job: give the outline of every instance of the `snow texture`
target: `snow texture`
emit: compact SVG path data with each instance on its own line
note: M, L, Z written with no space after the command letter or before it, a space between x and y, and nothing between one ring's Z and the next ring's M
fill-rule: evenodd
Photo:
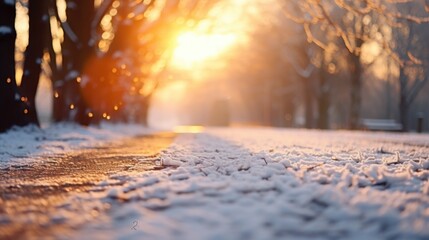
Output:
M10 33L12 33L12 29L10 27L6 26L0 26L0 35L12 34Z
M4 3L7 5L15 5L15 0L4 0Z
M0 135L0 168L7 168L11 166L24 166L35 163L42 164L45 160L45 156L54 156L65 153L74 149L95 147L106 143L106 141L116 141L126 137L154 132L145 128L134 125L115 125L106 123L97 128L93 127L87 128L72 124L57 124L41 129L34 126L30 126L22 128L13 128L7 132Z
M64 223L70 228L80 230L60 234L59 238L94 239L342 239L429 239L429 135L397 134L266 129L210 129L200 134L181 134L168 149L162 151L159 162L168 166L164 170L150 171L131 175L127 172L116 173L96 186L92 192L73 196L60 206L55 213L46 213L52 224Z

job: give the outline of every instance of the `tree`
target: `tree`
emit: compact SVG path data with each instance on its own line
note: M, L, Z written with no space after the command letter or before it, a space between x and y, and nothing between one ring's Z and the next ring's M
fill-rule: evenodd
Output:
M84 96L89 102L89 106L94 115L125 120L136 121L146 124L151 99L155 91L161 83L162 77L161 73L165 68L171 55L171 49L178 34L185 28L191 27L198 23L202 17L211 7L214 1L181 0L183 1L167 1L163 3L159 1L148 1L136 5L136 1L124 1L115 9L117 13L112 20L114 38L112 39L106 52L99 53L90 60L83 74L91 79L83 88ZM155 19L147 17L151 14L158 15Z
M317 127L321 129L328 129L329 127L329 113L330 99L331 87L329 83L329 78L327 68L326 59L325 53L323 50L322 53L319 71L319 84L318 89L319 87L319 93L317 94L317 98L318 116Z
M16 15L15 5L15 1L0 1L0 59L0 133L8 129L14 125L23 125L27 123L25 114L28 114L28 110L22 100L16 83L15 74L15 45L16 33L14 24Z
M428 17L418 17L411 15L400 13L397 9L396 5L410 2L421 2L419 1L382 1L378 2L368 1L332 1L306 0L294 3L286 2L289 4L295 4L298 11L285 11L287 16L297 22L303 24L308 40L326 50L328 43L322 41L313 35L314 28L334 32L341 41L343 46L348 50L349 54L350 90L350 106L349 127L354 130L359 126L361 102L362 75L368 67L362 61L362 49L365 44L371 42L376 42L389 53L393 52L388 48L389 34L390 30L396 23L399 18L418 23L428 21ZM393 54L391 58L397 58Z
M54 70L52 82L54 87L54 117L55 121L73 121L84 125L88 125L90 121L88 114L87 104L82 95L81 86L81 82L83 78L82 72L90 56L94 54L93 50L95 43L91 37L93 22L95 14L94 0L87 0L83 1L75 0L66 0L66 10L67 22L60 22L64 33L64 40L61 46L62 61L60 66ZM59 21L58 10L54 4L54 11Z
M398 56L400 60L398 64L399 70L398 83L399 81L399 110L400 120L404 131L409 131L409 108L423 88L423 86L429 82L429 48L427 44L429 25L428 23L420 23L406 19L399 22L399 27L393 29L394 40L392 44L393 45L393 49ZM400 11L406 11L418 15L424 14L421 4L413 2L405 4Z
M35 99L41 71L41 67L44 51L46 48L49 38L47 37L50 34L48 24L49 26L49 14L48 12L49 0L30 0L28 4L29 24L29 43L25 52L25 56L22 79L20 87L23 96L23 100L28 104L28 122L39 125L35 103Z
M38 123L35 105L35 97L41 69L40 65L45 49L48 50L50 71L53 88L54 116L55 121L71 121L86 125L105 119L127 120L127 108L123 107L130 95L141 95L142 89L150 93L138 98L143 102L129 101L127 103L141 106L144 122L147 117L147 111L152 93L158 85L157 71L153 71L157 64L168 59L165 55L173 45L172 42L179 31L185 26L189 26L189 22L198 22L216 1L206 0L184 0L152 1L132 0L122 1L104 0L97 4L92 0L86 1L66 0L66 19L61 19L56 0L42 0L35 3L31 0L29 4L30 29L29 42L25 55L24 73L21 89L24 94L23 99L28 106L27 111L32 123ZM61 48L54 47L53 41L61 41ZM56 20L57 26L51 26L50 20ZM152 86L152 91L147 91L147 86ZM105 29L107 24L111 29ZM146 72L140 72L143 67Z

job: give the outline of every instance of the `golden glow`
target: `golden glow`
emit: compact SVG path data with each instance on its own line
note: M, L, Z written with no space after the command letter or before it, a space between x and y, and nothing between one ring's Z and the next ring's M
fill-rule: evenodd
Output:
M72 111L75 107L74 104L72 104L69 106Z
M117 13L117 9L111 9L109 13L110 13L111 16L115 16Z
M167 102L171 102L171 99L179 98L186 94L187 90L188 92L188 85L190 84L185 81L175 81L177 82L172 82L167 86L162 89L162 91L157 92L157 96L163 101Z
M174 132L177 133L200 133L204 131L204 127L195 125L190 125L192 126L177 126L174 128Z
M114 8L118 8L120 5L120 1L115 1L112 3L112 7Z
M190 67L195 64L202 61L218 56L224 52L235 42L236 38L235 34L201 34L194 32L185 32L178 36L177 42L177 46L174 51L173 56L173 64L180 67Z

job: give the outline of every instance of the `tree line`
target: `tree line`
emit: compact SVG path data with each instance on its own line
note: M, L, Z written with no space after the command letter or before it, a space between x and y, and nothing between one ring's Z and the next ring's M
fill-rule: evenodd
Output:
M13 0L0 0L0 133L15 125L22 126L30 124L39 125L35 100L41 72L46 70L52 83L53 93L53 118L55 122L70 121L85 125L98 122L103 119L122 121L128 121L132 114L137 121L146 122L148 108L152 94L159 84L158 75L171 53L175 37L181 30L197 23L216 1L208 0L176 0L158 1L128 0L124 1L110 0L36 0L18 1L22 6L28 9L29 24L28 37L28 45L24 54L23 74L19 86L16 77L15 44L17 34L15 27L17 2ZM59 4L65 4L65 12L60 12ZM44 69L41 63L46 63L49 67Z
M391 86L396 95L388 101L396 101L397 116L387 116L400 122L404 132L410 129L410 110L414 101L421 95L427 95L424 89L429 81L429 47L427 43L429 28L429 1L419 0L396 1L392 0L370 1L365 0L351 1L323 0L287 1L279 1L281 7L274 7L261 2L259 8L266 8L265 14L251 14L250 18L255 26L249 33L253 40L243 51L247 58L234 58L234 62L240 61L241 65L234 70L236 75L259 88L260 97L251 91L243 97L254 104L255 108L260 107L260 115L265 115L263 122L268 125L327 129L334 128L362 129L363 105L368 95L364 90L373 89L378 91L379 82ZM388 94L383 90L379 94ZM389 103L382 107L388 108ZM385 109L378 109L379 113Z
M270 99L261 100L266 123L271 125L292 126L300 107L304 108L304 127L332 128L333 116L346 123L346 128L359 129L362 116L363 88L367 78L375 78L377 68L384 64L387 69L381 80L396 82L399 118L404 130L409 130L409 112L411 106L429 80L429 46L426 42L428 37L429 0L306 0L302 1L276 0L277 6L266 11L266 1L255 1L260 11L253 11L252 21L253 26L248 33L251 38L251 50L245 49L230 61L237 78L246 78L245 87L265 85L264 95ZM148 110L153 93L161 85L162 72L171 56L176 36L183 30L197 25L218 1L210 0L63 0L22 0L17 2L28 9L29 23L28 45L24 53L23 73L18 86L16 77L15 44L16 0L1 0L0 8L0 131L4 131L15 125L39 124L35 102L36 92L42 70L49 75L53 88L53 121L69 121L86 125L104 120L127 121L132 120L147 123ZM246 97L251 102L258 101L254 93ZM60 4L65 4L65 12L60 12ZM377 46L370 52L371 46Z

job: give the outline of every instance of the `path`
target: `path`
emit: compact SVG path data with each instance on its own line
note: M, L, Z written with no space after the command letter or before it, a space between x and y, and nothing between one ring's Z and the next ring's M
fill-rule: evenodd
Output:
M108 159L112 159L113 167L100 167L105 173L99 180L91 179L93 171L85 174L81 164L73 164L74 172L64 179L50 180L62 187L67 179L74 179L83 185L75 189L60 201L37 205L37 208L23 207L19 202L27 197L23 190L7 190L18 200L11 200L6 215L0 213L0 227L14 227L13 237L50 236L55 238L78 239L257 239L429 239L429 135L281 129L267 128L252 129L228 128L206 129L200 133L181 133L170 143L172 137L165 137L168 147L155 157L151 154L146 155L151 162L160 161L164 168L160 169L148 168L141 161L128 162L139 159L142 154L144 139L96 150L89 150L86 159L96 159L99 152ZM28 202L32 201L33 194L28 194ZM42 190L42 195L49 195L47 190ZM87 182L97 183L86 187ZM56 170L46 175L56 175ZM62 194L53 194L55 199ZM61 193L70 186L65 185ZM100 163L87 163L94 166Z
M0 214L10 216L6 218L0 218L0 238L24 238L32 236L47 236L52 229L45 226L48 224L47 213L53 211L67 199L74 194L88 191L101 181L118 172L125 171L130 173L137 172L142 172L161 168L156 163L160 151L168 146L176 135L169 133L159 133L161 134L142 136L119 142L110 143L100 147L81 150L49 157L47 163L21 167L16 168L12 167L0 170Z

